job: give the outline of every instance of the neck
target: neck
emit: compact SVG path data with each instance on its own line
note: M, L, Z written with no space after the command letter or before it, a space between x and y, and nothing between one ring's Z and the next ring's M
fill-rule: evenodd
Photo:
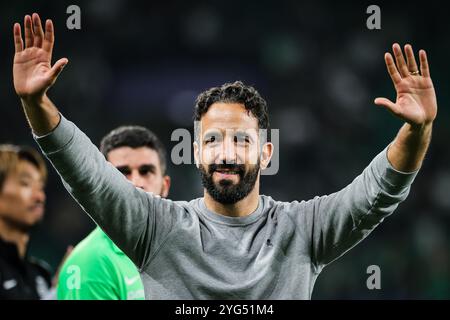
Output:
M216 201L207 193L206 188L204 191L204 199L207 209L214 212L225 216L236 217L242 217L247 216L256 210L258 206L259 202L259 176L255 183L253 190L243 199L233 204L223 204Z
M0 219L0 238L5 241L16 245L20 257L23 259L25 256L26 251L29 239L29 235L26 233L18 229L11 226L8 222L3 219Z

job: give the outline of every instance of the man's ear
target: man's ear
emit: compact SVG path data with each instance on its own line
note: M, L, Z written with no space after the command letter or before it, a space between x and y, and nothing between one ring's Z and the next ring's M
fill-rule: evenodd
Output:
M195 164L197 168L199 168L200 162L200 149L197 141L195 141L193 142L194 158Z
M161 193L161 197L166 198L168 196L170 188L171 183L171 179L170 176L166 175L164 176L163 177L163 187Z
M269 164L273 154L274 147L272 143L270 142L266 142L263 146L261 151L260 162L261 170L263 170L267 168Z

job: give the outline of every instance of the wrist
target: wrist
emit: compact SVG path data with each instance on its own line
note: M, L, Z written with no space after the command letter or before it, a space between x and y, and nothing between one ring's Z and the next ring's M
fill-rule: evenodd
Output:
M52 131L58 124L60 120L59 112L55 105L51 101L46 94L38 96L23 98L21 100L25 114L34 134L38 136L42 136Z
M422 134L428 131L432 128L433 124L433 121L429 121L421 124L415 124L407 123L408 129L413 133L418 134Z
M28 95L20 96L20 98L21 100L24 105L36 106L37 105L43 105L48 98L46 94L45 93L43 94Z

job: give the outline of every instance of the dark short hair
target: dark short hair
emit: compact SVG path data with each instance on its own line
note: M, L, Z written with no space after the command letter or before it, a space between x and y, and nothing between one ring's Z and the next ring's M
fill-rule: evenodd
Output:
M41 176L43 182L45 183L47 178L47 171L44 159L42 157L37 151L30 147L25 146L21 146L9 144L2 144L0 147L0 192L2 189L5 181L8 175L17 170L17 168L19 161L26 161L32 164L39 172Z
M269 120L267 106L266 102L254 87L245 85L242 81L237 81L233 83L226 83L220 86L211 88L198 95L195 106L194 113L194 121L200 121L202 116L206 113L211 105L218 102L229 103L242 103L248 112L249 110L258 121L258 129L269 129Z
M120 126L107 134L101 141L100 146L100 150L107 160L109 152L120 147L130 147L132 148L147 147L156 151L160 161L161 171L164 176L167 167L166 158L166 151L163 144L155 134L147 128L140 126Z

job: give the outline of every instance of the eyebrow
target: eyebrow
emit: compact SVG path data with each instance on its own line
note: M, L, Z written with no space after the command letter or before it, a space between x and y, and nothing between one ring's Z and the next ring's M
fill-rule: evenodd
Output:
M156 172L156 166L152 164L144 164L140 166L139 166L138 170L139 168L139 170L146 169L150 170L154 172Z
M140 166L139 165L138 170L147 169L156 172L156 166L153 164L144 164ZM123 172L129 170L127 171L131 171L131 169L128 165L122 165L124 166L119 166L115 167L120 171Z
M19 179L29 179L34 180L34 176L29 173L25 171L20 171L18 175Z
M32 178L32 174L31 176L28 172L20 172L19 174L19 178L20 177Z
M254 142L254 138L248 132L244 130L235 130L233 133L233 135L240 137L248 137L252 143ZM220 131L216 130L210 130L212 131L208 131L203 137L203 140L206 140L213 136L222 136L222 134Z
M38 180L35 180L35 176L34 178L30 173L26 172L23 171L19 173L18 176L19 179L24 179L28 180L37 181L42 184L44 184L42 177L40 175Z
M213 136L222 136L222 133L218 130L211 130L206 133L205 134L203 137L204 140L209 138Z
M249 138L251 143L252 142L254 141L254 140L252 136L248 133L245 131L244 131L239 130L235 132L235 135L240 137L244 136Z

